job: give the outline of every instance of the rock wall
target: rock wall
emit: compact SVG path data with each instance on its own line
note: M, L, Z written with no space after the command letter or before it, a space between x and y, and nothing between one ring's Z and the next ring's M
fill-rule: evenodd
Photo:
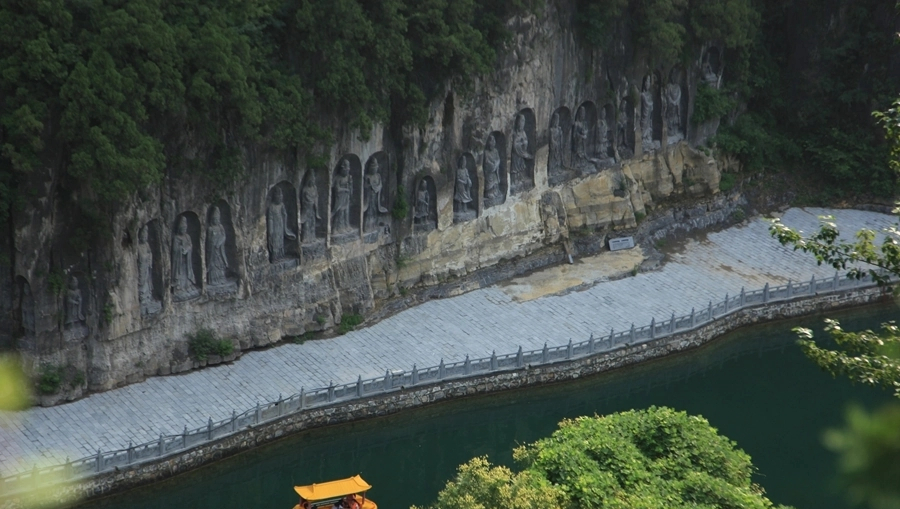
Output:
M300 155L271 152L260 146L245 149L246 177L231 185L211 186L201 178L170 173L162 185L131 196L114 217L95 219L107 232L98 236L68 213L80 196L67 190L59 166L35 173L31 184L37 193L13 219L8 275L0 286L0 308L8 325L0 340L19 350L35 376L52 366L63 368L60 392L42 398L43 405L80 397L85 390L102 391L151 376L192 369L187 337L205 327L242 349L264 346L291 336L333 328L347 314L369 314L393 297L566 242L571 230L598 235L632 228L651 211L676 198L706 198L718 192L718 163L694 148L715 130L715 125L692 126L688 121L698 81L721 84L720 53L710 44L689 68L654 68L624 44L612 43L610 51L589 50L574 38L571 6L566 0L548 1L542 15L511 19L507 24L516 36L491 75L479 77L466 93L447 85L445 94L432 103L432 116L424 126L406 126L397 134L382 126L364 136L333 119L323 119L336 134L327 165L308 168Z

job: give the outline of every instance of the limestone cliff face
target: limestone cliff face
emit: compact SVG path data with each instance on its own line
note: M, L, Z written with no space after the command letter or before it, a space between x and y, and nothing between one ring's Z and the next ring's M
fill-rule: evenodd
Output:
M509 20L515 38L491 75L478 77L474 89L461 93L451 87L431 105L432 117L425 126L407 126L399 137L380 127L362 141L360 134L334 123L337 136L327 167L307 168L295 156L247 148L245 178L222 191L186 177L170 175L161 186L132 197L119 214L109 219L110 236L97 239L82 234L64 213L75 196L62 196L54 169L33 177L36 196L14 219L10 279L0 286L0 304L12 343L35 374L50 365L66 368L60 393L43 398L44 404L191 368L186 336L206 327L244 350L308 332L333 328L346 314L366 314L401 292L468 274L567 240L570 229L603 233L635 227L639 219L670 197L702 198L718 192L718 163L692 147L714 132L715 126L693 127L688 121L698 81L716 82L722 73L717 50L710 46L690 68L649 68L645 58L616 43L609 52L590 51L574 39L571 6L562 0L549 2L541 15ZM403 199L409 204L405 218L400 212Z

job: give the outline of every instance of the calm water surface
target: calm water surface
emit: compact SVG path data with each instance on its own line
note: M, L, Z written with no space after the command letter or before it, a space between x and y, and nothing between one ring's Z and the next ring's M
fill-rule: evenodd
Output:
M288 509L297 501L292 486L361 474L373 487L370 495L382 509L406 509L412 504L424 505L431 502L459 465L474 456L487 454L492 462L512 465L512 448L550 434L562 418L662 405L701 415L750 454L759 470L756 480L774 502L809 509L849 507L833 487L834 457L820 445L821 431L841 424L844 407L854 401L871 408L892 398L885 392L833 379L806 360L795 345L791 327L803 325L821 328L821 317L748 328L729 335L695 352L577 381L448 402L393 416L305 432L170 480L85 504L82 508L257 508ZM877 328L879 323L897 318L900 314L893 305L832 314L847 328Z

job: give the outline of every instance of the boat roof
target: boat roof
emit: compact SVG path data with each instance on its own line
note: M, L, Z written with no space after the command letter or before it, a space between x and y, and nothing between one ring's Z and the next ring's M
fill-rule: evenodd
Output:
M347 495L359 493L369 490L372 487L358 475L349 478L321 483L316 483L304 486L295 486L296 493L305 499L311 501L315 501L341 497Z

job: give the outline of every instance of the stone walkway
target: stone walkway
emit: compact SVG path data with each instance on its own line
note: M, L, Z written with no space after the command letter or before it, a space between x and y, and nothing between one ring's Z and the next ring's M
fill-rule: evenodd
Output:
M620 330L649 323L651 318L663 319L706 307L708 302L721 300L725 294L761 288L765 283L775 284L833 276L834 269L817 266L810 256L783 247L769 236L765 220L756 218L747 224L710 234L700 241L690 241L658 271L597 284L585 290L519 302L502 284L451 298L427 302L368 327L334 339L291 344L245 354L239 361L178 376L158 377L53 408L33 408L17 414L0 413L0 476L46 464L93 455L99 447L106 451L157 439L160 433L172 434L205 425L209 417L219 420L267 401L299 392L301 386L312 388L383 375L386 369L410 369L415 362L419 368L463 359L467 353L474 358L513 352L521 345L525 350L583 340L593 333L604 336L612 328ZM791 209L782 217L785 224L809 232L817 229L817 215L832 213L843 231L852 233L863 227L879 230L895 223L893 216L853 210Z

